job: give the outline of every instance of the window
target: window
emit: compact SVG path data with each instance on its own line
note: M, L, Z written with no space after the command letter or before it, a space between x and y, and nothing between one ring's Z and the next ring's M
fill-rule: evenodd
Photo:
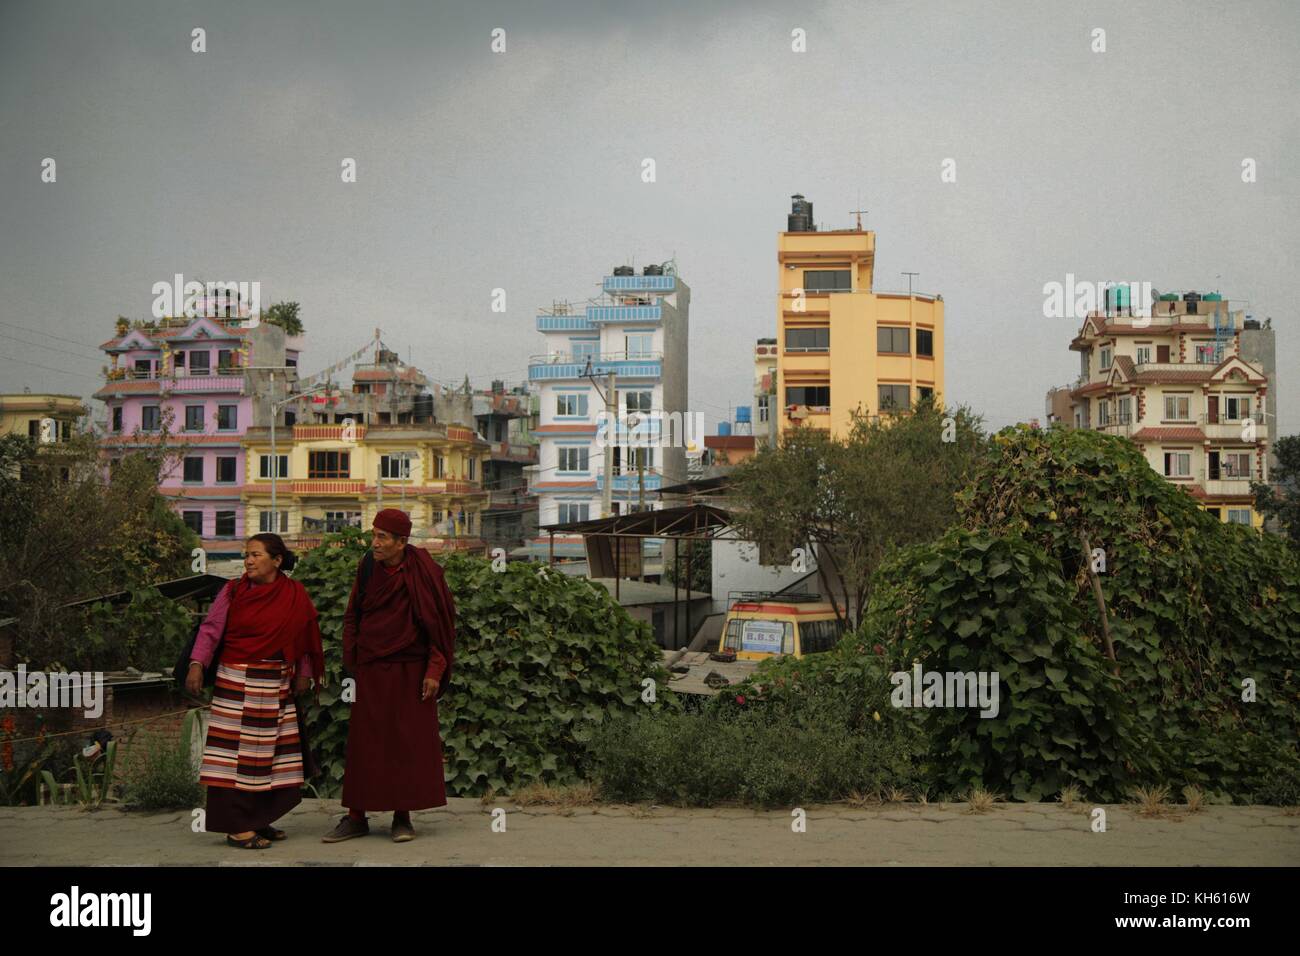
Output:
M585 447L562 447L558 449L559 455L559 472L586 472L589 468L589 449Z
M1110 410L1109 401L1099 398L1097 406L1098 414L1097 421L1100 426L1107 426L1110 422Z
M155 432L160 430L160 410L159 406L144 406L142 409L141 429L146 432Z
M926 329L917 329L916 334L916 352L917 356L933 357L933 331Z
M829 349L830 341L830 328L792 328L785 331L785 346L787 351L825 351Z
M292 428L296 423L296 414L294 411L286 410L284 412L284 426Z
M1100 350L1100 369L1104 371L1110 368L1112 364L1113 349L1109 347L1102 347Z
M226 370L235 367L232 350L224 349L218 351L218 370Z
M1190 452L1165 452L1164 457L1164 473L1166 477L1188 477L1190 473Z
M1131 415L1131 409L1132 397L1123 397L1118 400L1118 419L1120 424L1130 424L1132 420Z
M758 421L760 424L769 422L770 418L770 396L765 394L759 396L757 405Z
M272 477L271 472L271 467L272 455L259 455L259 477L264 479ZM278 464L275 477L280 478L286 478L288 475L288 455L275 455L278 460Z
M1250 415L1250 401L1249 397L1225 396L1224 401L1225 412L1224 421L1238 421L1248 419Z
M466 478L470 481L477 481L476 475L477 459L472 457L467 459L466 472Z
M1219 508L1206 508L1206 512L1211 515L1217 520L1222 520L1221 509Z
M205 409L203 405L189 405L185 407L185 417L184 430L188 432L202 432L204 429L204 413Z
M1237 509L1231 508L1227 510L1228 519L1228 523L1240 524L1249 526L1251 523L1251 509Z
M1223 478L1249 478L1251 474L1251 457L1249 452L1234 452L1220 454L1220 465Z
M211 353L207 351L193 351L189 353L189 374L196 376L206 376L210 374L210 365Z
M203 511L183 511L182 516L184 524L197 534L201 536L203 533Z
M237 405L218 405L218 430L236 430L238 426L237 423Z
M36 439L40 438L41 432L41 421L38 419L28 419L28 437L31 438Z
M878 327L877 332L877 347L879 353L900 354L909 354L909 329L904 328Z
M559 393L557 397L557 407L556 412L557 416L575 416L586 417L588 413L588 395L584 393Z
M187 483L202 483L204 479L203 457L195 456L184 457L183 468L183 481Z
M615 446L613 450L613 466L615 474L636 474L639 468L654 469L654 447L627 448L625 453L623 446ZM626 457L626 466L622 463Z
M1164 396L1164 420L1185 421L1190 419L1189 404L1189 396L1168 395Z
M151 377L152 369L152 361L148 359L138 359L134 361L133 378L140 379L146 379Z
M442 456L435 456L433 460L434 462L434 479L443 479L445 476L445 458Z
M589 520L590 514L590 505L586 503L577 503L559 502L558 507L558 523L569 523Z
M649 413L652 409L651 401L653 393L649 391L625 392L625 408L627 413Z
M646 358L651 356L653 348L653 333L628 333L625 337L627 359Z
M385 479L409 479L411 475L411 461L409 457L396 455L381 455L380 468L381 477Z
M1212 344L1196 344L1196 362L1202 364L1215 364L1216 347Z
M186 353L182 351L174 352L173 354L172 360L174 369L183 369L185 366L185 357Z
M1140 345L1136 347L1136 364L1146 364L1151 362L1151 345Z
M350 453L342 451L310 451L308 455L308 479L343 478L350 478Z
M123 428L123 409L120 405L112 409L112 432L121 432Z
M356 511L325 511L325 530L331 533L338 532L350 527L361 527L361 513Z
M933 400L934 389L932 387L918 386L918 401Z
M274 528L273 516L270 511L263 511L259 513L259 531L264 533L269 532L284 534L288 533L288 510L277 510L280 528Z
M802 654L816 653L832 650L840 638L839 625L833 620L800 622L799 627L800 649Z
M803 287L806 292L831 291L851 291L851 270L803 270Z
M215 513L215 535L218 537L232 537L236 534L235 515L235 511L219 511Z
M910 408L910 387L906 385L878 385L878 397L879 407L881 412L900 410Z
M572 354L575 362L584 363L589 358L596 360L599 356L599 340L572 340Z
M804 405L818 407L828 407L830 403L830 386L792 386L786 388L786 405Z
M218 457L216 460L216 479L217 483L234 483L236 480L236 465L237 459L234 457Z

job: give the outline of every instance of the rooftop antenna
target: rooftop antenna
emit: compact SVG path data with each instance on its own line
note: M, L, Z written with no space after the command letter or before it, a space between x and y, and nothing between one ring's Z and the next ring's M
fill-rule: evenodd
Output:
M854 210L851 210L850 213L856 215L856 223L857 231L862 231L862 215L868 214L868 210L858 209ZM859 191L857 205L861 206L860 193Z
M909 280L909 296L913 295L912 294L913 286L913 279L915 276L919 276L919 272L904 272L900 274L907 275Z

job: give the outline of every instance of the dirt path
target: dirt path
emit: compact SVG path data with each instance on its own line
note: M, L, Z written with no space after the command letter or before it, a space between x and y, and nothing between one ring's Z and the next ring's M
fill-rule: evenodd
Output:
M258 853L227 848L221 835L191 832L191 813L128 813L113 808L92 813L69 808L0 808L0 865L702 865L1210 865L1267 866L1300 865L1300 817L1272 807L1209 807L1191 816L1149 818L1124 807L1107 807L1107 832L1098 834L1090 829L1089 805L1068 810L1056 805L999 805L984 814L969 814L965 804L930 805L896 804L861 809L839 805L806 807L806 832L792 832L790 811L694 810L603 805L566 810L541 807L520 809L504 801L506 832L493 832L491 809L474 800L454 798L447 808L413 814L417 840L393 845L388 836L388 816L371 817L371 835L333 846L319 842L341 810L336 802L307 800L279 823L290 839Z

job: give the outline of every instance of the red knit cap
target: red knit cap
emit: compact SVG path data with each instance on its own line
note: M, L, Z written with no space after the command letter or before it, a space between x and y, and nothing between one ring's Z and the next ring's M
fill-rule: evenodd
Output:
M388 508L380 511L376 514L373 523L374 527L388 532L393 535L409 537L412 529L412 523L407 513L397 509Z

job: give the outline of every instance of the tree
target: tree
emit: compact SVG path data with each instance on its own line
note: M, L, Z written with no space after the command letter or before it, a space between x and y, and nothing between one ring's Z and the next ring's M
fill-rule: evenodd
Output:
M300 309L299 303L282 301L272 305L262 314L262 321L282 327L288 336L294 336L302 334L304 327L299 315Z
M801 427L787 432L776 449L767 450L741 464L731 476L736 509L732 518L741 535L785 555L804 547L815 560L824 594L847 597L842 624L855 628L869 598L871 575L894 547L934 539L956 519L955 492L960 489L986 442L981 419L964 406L946 412L927 399L909 413L885 418L855 414L848 438L836 440L820 430Z
M1300 543L1300 434L1279 438L1274 447L1279 466L1273 471L1274 486L1252 482L1251 489L1255 496L1255 507L1267 517L1279 521L1285 533L1292 542Z
M159 475L179 449L166 443L165 432L160 442L129 452L108 469L93 436L75 434L67 441L45 446L22 435L0 437L0 617L15 617L19 651L40 666L55 660L66 661L83 636L58 610L69 601L118 590L134 589L189 573L191 550L200 543L158 492Z

